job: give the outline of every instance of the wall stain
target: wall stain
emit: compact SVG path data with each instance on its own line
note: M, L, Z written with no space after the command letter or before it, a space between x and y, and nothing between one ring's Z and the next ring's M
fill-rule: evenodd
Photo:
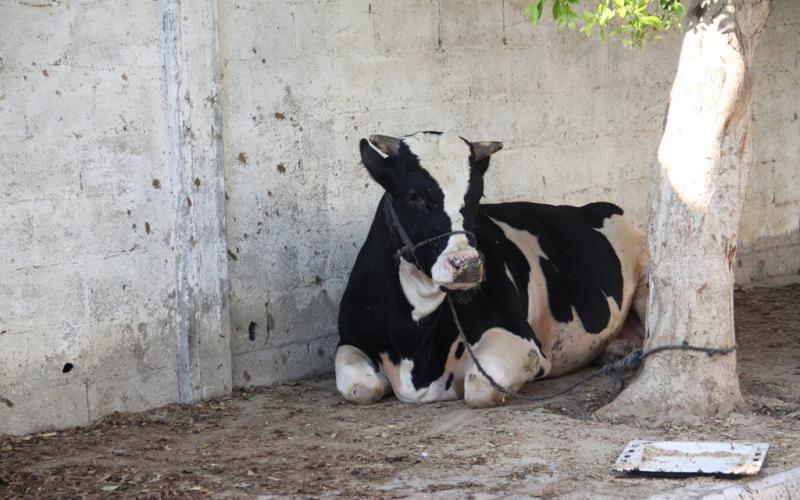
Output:
M161 183L159 179L153 179L152 184L152 186L156 189L160 189L161 187Z

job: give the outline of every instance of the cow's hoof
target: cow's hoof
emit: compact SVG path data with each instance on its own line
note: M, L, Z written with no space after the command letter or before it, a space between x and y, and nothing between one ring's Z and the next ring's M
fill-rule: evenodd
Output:
M611 341L604 351L595 359L595 364L602 366L616 362L628 356L636 347L630 340L617 338Z
M470 373L465 379L464 396L465 401L471 408L485 408L494 407L504 403L509 398L493 388L491 384L486 378L479 374L475 373Z
M383 386L379 383L375 386L369 386L357 383L348 388L346 392L342 391L342 394L346 400L356 404L370 404L379 401L383 396Z

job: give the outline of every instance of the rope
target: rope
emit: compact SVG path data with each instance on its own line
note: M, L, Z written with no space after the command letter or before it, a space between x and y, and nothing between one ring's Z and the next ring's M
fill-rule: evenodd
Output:
M447 291L446 296L449 307L460 337L466 349L480 374L487 379L494 389L510 397L535 402L546 401L565 394L595 378L605 374L611 376L615 382L615 388L612 392L611 398L615 397L622 389L626 380L625 374L638 368L643 360L650 356L664 351L681 350L705 353L709 356L730 354L736 350L736 345L725 348L716 348L692 346L685 342L679 345L664 345L646 350L636 349L623 358L605 365L560 390L548 395L532 396L512 392L495 381L486 371L478 360L467 338L457 314L452 296L452 291ZM421 268L415 252L417 248L442 238L448 237L455 234L466 234L476 241L475 236L472 232L461 230L441 234L417 243L412 242L402 226L392 204L392 196L387 192L384 206L384 210L388 217L387 222L392 226L401 238L403 245L395 254L396 259L405 254L410 253L418 267Z
M487 373L478 360L472 349L459 320L451 297L448 292L447 300L460 337L466 349L480 374L486 378L494 389L508 396L528 401L537 402L545 401L563 395L597 377L601 375L611 375L619 387L612 392L612 399L619 393L624 385L624 373L637 369L645 358L658 353L670 350L685 350L705 353L709 356L728 354L736 350L736 345L725 348L716 348L692 346L685 343L678 345L669 345L659 346L648 350L636 349L620 360L606 364L601 368L590 373L562 389L551 394L536 396L531 396L513 392L500 385Z

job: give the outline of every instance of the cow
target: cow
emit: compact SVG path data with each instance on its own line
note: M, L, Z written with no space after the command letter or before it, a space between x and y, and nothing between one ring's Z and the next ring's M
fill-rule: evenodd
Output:
M451 294L455 311L472 350L487 373L503 387L515 392L528 381L570 373L590 363L618 336L641 340L641 326L646 314L647 286L646 277L647 253L644 235L624 216L621 207L602 201L578 207L521 202L483 204L484 178L492 154L503 148L500 142L470 142L455 134L425 131L398 138L377 135L360 141L361 161L369 174L384 190L365 241L358 254L341 300L338 321L340 339L335 358L336 387L346 400L359 404L372 403L393 392L403 402L419 403L463 399L472 407L491 407L507 399L480 374L461 340L445 295ZM404 239L419 244L409 249Z

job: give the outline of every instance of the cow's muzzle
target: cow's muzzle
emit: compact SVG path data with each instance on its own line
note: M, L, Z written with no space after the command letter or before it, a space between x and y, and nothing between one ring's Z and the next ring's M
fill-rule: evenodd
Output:
M484 277L484 265L482 256L476 250L472 249L453 252L448 254L444 259L443 266L448 279L442 280L442 285L454 288L469 288L480 283Z

